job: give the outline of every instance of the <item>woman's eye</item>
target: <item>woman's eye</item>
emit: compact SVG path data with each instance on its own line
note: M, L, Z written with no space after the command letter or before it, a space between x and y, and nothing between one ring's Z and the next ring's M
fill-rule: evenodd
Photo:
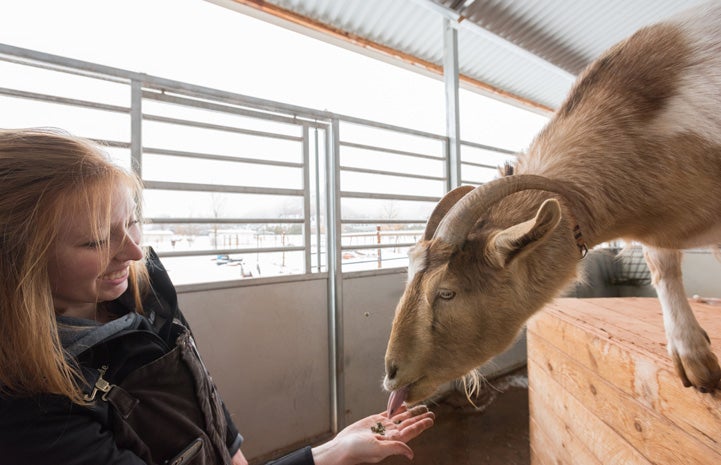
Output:
M96 249L97 248L104 246L107 242L106 240L99 240L97 241L93 241L83 244L84 247Z
M455 295L456 294L454 291L446 289L442 289L438 291L438 295L441 299L448 300L452 299Z

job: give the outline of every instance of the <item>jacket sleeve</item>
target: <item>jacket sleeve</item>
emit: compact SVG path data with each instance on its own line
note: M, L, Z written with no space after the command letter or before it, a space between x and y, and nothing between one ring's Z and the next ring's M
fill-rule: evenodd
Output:
M314 465L314 460L312 454L311 447L307 446L303 448L295 451L276 460L267 463L266 465Z
M148 465L131 451L118 449L111 433L101 427L100 412L72 404L67 398L54 395L44 395L24 398L0 398L0 461L4 465L45 465L49 463L56 465Z
M166 321L172 322L173 318L179 320L192 333L192 329L179 308L177 301L177 294L174 286L167 272L155 251L149 247L147 265L151 284L156 300L150 304L154 304L163 315ZM243 439L233 421L225 403L222 404L228 427L226 433L226 445L232 457L242 445ZM170 327L166 324L158 330L162 337L167 338L163 333Z

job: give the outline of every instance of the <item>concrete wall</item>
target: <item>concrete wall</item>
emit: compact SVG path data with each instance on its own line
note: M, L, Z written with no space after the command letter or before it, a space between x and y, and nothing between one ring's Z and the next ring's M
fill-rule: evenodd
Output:
M344 413L346 424L373 413L377 413L386 409L388 394L382 390L382 381L384 374L384 357L396 305L404 289L406 276L404 272L389 274L351 278L345 280L343 285L344 355L345 372L344 381L346 408Z
M683 268L684 285L688 296L698 295L704 297L721 297L721 264L711 252L692 250L684 253Z
M240 430L246 441L243 449L247 458L262 456L275 450L330 433L330 392L326 279L247 286L209 291L181 293L179 299L182 310L190 322L201 354Z

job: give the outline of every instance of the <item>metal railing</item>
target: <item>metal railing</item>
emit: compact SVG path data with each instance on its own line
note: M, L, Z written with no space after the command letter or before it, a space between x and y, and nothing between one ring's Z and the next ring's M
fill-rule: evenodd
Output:
M106 145L120 161L140 173L146 189L146 230L162 259L189 261L199 280L242 278L232 274L210 276L197 268L201 262L208 268L208 258L219 257L216 263L270 256L292 256L297 265L289 273L310 274L338 267L341 271L405 265L405 250L416 242L415 235L400 233L421 230L432 207L451 186L447 136L285 104L1 44L0 63L14 68L0 74L0 96L7 104L24 102L30 110L5 111L5 126L38 125L17 115L45 114L36 107L58 109L57 125ZM514 156L511 151L462 140L461 182L478 185L495 176L499 164ZM368 243L348 242L347 236L365 232ZM292 239L283 244L269 239L274 233ZM45 79L23 79L22 74L45 74ZM192 275L176 278L181 283L193 283ZM328 257L325 244L330 244L336 251ZM256 206L244 210L239 205Z

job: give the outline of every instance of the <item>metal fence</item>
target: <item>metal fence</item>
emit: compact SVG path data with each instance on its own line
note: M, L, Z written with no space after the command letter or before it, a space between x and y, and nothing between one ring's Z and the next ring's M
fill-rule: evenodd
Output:
M407 266L406 250L416 242L434 205L450 187L447 136L265 100L148 75L0 44L0 127L56 126L103 143L115 160L141 174L145 187L144 241L156 249L177 284L228 281L249 278L363 270ZM493 178L502 162L513 158L513 153L503 149L462 141L461 173L463 183L478 185Z

